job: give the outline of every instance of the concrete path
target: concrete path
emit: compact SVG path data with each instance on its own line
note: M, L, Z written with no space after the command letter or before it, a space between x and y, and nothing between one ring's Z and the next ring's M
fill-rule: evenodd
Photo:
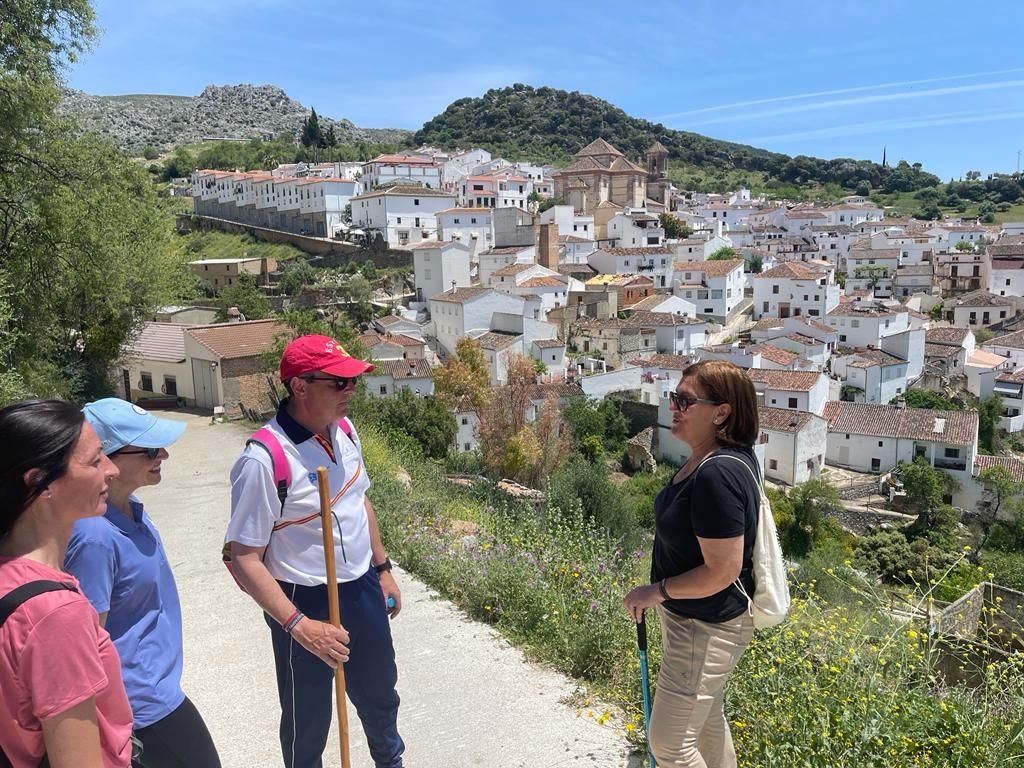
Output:
M407 745L407 768L497 768L585 766L608 768L641 765L615 727L599 725L564 702L576 689L571 679L531 663L488 626L471 620L412 576L395 569L405 606L393 625L402 697L399 726ZM236 424L211 425L209 418L171 412L168 416L189 424L165 465L162 484L139 493L160 531L177 579L183 609L185 650L184 687L206 719L226 768L259 768L282 765L277 736L279 711L268 630L256 605L235 587L220 561L220 549L229 511L228 472L250 430ZM349 706L353 768L372 767L357 716ZM336 726L325 754L324 766L340 766Z

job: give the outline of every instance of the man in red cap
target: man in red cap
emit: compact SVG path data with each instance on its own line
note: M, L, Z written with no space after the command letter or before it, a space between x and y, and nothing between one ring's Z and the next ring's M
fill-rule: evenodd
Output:
M333 668L345 662L346 689L362 723L376 768L401 768L404 745L397 729L397 671L389 623L401 610L401 596L383 546L374 512L366 494L369 484L357 435L346 413L358 378L374 366L349 355L333 338L312 335L300 337L287 345L280 363L280 375L288 394L274 418L250 439L232 470L232 511L226 537L236 578L263 610L271 630L282 714L280 733L285 768L320 768L332 718ZM331 491L337 575L326 575L315 467L327 466ZM338 589L343 628L339 630L328 623L327 588Z

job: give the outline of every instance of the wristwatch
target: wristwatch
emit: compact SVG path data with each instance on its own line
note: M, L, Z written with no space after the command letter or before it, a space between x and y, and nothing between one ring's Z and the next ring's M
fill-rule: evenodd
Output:
M373 566L376 573L389 572L392 570L392 564L389 558L386 558L384 562L380 564Z

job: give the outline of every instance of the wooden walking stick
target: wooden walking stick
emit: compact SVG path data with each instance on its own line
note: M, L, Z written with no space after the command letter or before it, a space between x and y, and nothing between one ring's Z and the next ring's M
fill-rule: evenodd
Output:
M326 569L329 622L335 627L341 628L340 611L337 586L332 513L327 469L321 466L316 469L318 485ZM342 768L350 768L349 730L347 712L345 680L343 664L339 663L335 670L336 707L339 721L341 761Z

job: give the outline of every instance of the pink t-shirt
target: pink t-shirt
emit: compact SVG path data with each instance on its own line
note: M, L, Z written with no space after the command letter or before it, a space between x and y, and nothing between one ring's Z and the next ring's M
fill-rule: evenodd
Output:
M97 614L84 596L66 589L36 596L22 604L0 628L0 746L15 768L36 768L45 752L41 727L42 721L64 712L94 696L104 768L124 768L130 764L132 713L120 675L120 659L107 632L99 626ZM29 581L48 580L79 584L71 575L29 559L0 557L0 596Z

